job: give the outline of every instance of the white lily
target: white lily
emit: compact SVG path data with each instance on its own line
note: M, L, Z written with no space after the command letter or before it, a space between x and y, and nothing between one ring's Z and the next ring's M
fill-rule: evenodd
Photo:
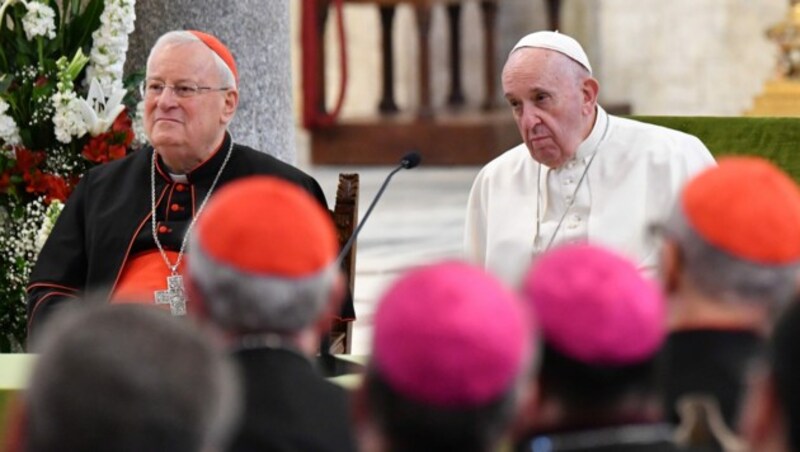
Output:
M107 131L113 123L117 117L125 108L122 101L126 93L125 89L115 86L111 86L111 91L107 97L97 79L92 79L86 99L78 99L80 110L88 131L95 137Z
M2 20L4 14L7 8L11 6L16 3L17 3L17 0L5 0L0 8L0 20Z

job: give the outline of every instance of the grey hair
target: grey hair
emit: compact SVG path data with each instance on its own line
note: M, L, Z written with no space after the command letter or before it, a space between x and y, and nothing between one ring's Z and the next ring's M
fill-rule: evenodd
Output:
M206 254L198 242L196 236L191 236L188 257L189 273L195 286L200 293L211 317L221 328L238 333L266 333L291 334L311 325L320 315L329 301L338 272L335 262L312 275L300 278L272 277L245 272L215 260Z
M149 68L153 56L161 47L169 45L178 45L197 42L205 45L202 40L190 32L182 30L177 30L168 32L160 36L151 49L147 61L147 68ZM222 86L234 89L238 89L235 76L230 68L216 52L211 51L219 74Z
M796 289L796 278L800 269L800 261L782 265L771 265L741 259L711 244L701 237L689 224L680 205L676 205L664 226L664 234L678 245L681 251L684 273L703 294L724 301L754 302L770 304L769 309L777 309L786 305L792 298Z
M24 398L28 423L25 441L28 452L44 452L66 450L120 451L145 450L165 450L187 452L226 447L239 417L241 406L238 376L226 352L192 324L172 317L160 309L139 305L81 305L79 309L72 307L60 311L35 342L35 350L40 353Z

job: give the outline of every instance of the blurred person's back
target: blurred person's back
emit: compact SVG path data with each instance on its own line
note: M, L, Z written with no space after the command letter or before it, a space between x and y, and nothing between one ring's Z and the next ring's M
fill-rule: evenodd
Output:
M258 176L235 181L220 189L198 221L192 237L187 274L191 294L189 311L221 330L242 377L244 396L244 418L232 441L231 451L348 452L355 449L349 421L349 399L344 389L324 379L314 368L312 360L342 300L344 286L337 264L338 241L330 216L311 196L290 183L272 177Z
M669 218L661 227L664 238L661 271L664 287L669 299L669 334L663 350L662 380L665 386L664 401L669 421L685 430L693 428L686 415L679 412L679 406L689 406L700 397L714 399L707 407L712 418L721 417L724 425L717 427L716 442L721 443L738 424L749 371L765 358L765 339L777 314L786 306L796 290L797 273L800 266L800 191L794 181L772 163L756 157L730 157L719 160L719 166L700 173L685 186ZM729 449L718 444L716 450Z

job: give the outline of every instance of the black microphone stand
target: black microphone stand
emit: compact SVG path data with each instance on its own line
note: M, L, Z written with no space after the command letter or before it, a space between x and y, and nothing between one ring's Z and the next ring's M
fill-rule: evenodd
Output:
M341 250L337 258L336 263L337 267L341 266L341 262L350 250L363 226L394 175L402 169L411 169L419 165L421 158L418 152L409 152L402 159L399 165L391 171L385 179L363 217L350 237ZM324 335L321 341L320 352L317 362L318 369L326 377L362 372L364 370L364 366L338 359L330 353L330 344L329 335Z
M381 197L391 179L396 173L405 168L402 164L397 167L387 176L372 202L368 208L364 216L348 240L342 248L337 258L337 266L342 265L340 264L351 248L357 237L361 229L370 215L372 211Z

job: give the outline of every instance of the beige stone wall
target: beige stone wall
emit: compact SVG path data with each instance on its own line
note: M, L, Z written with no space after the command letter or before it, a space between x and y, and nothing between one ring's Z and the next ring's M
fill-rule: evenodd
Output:
M776 48L764 35L765 28L783 18L788 6L787 0L563 0L562 31L578 38L585 45L601 83L601 100L607 103L629 103L637 114L738 115L748 108L774 70ZM375 7L347 5L345 16L348 34L349 70L349 89L345 104L344 117L356 117L374 113L380 93L379 17ZM401 108L415 108L417 95L417 51L413 12L407 7L400 7L396 15L395 41L396 49L396 99ZM506 52L521 35L546 27L542 0L503 0L498 20L499 40L496 74L498 78ZM475 2L469 2L464 9L464 84L469 103L477 105L483 97L481 31L479 10ZM432 36L434 104L441 105L447 96L448 76L447 36L445 11L438 9L434 11ZM332 27L328 27L328 85L329 105L338 87L338 57ZM299 113L299 1L292 1L295 102Z
M606 102L626 102L632 105L634 113L645 114L710 115L738 115L750 108L754 97L761 91L764 81L773 76L778 48L765 37L765 29L782 19L788 9L788 0L673 0L667 1L645 0L567 0L569 10L566 25L572 29L589 29L588 38Z

